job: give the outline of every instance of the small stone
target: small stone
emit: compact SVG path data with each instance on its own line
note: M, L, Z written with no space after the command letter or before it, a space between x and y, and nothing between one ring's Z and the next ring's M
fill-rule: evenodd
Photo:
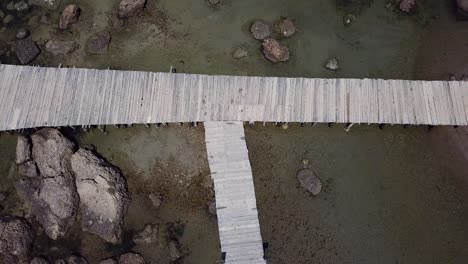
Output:
M326 68L330 70L335 71L339 69L339 64L337 59L336 58L332 58L328 60L325 66Z
M296 176L299 181L301 186L308 191L313 195L318 195L321 191L322 187L322 183L321 182L313 172L312 170L305 168L298 171Z
M106 259L101 261L100 260L99 264L118 264L118 262L116 260L112 259Z
M277 28L279 32L282 37L290 37L296 33L296 27L294 23L291 19L287 18L286 19L282 19L278 22L277 27Z
M131 253L131 252L120 256L119 260L119 264L144 264L146 263L142 256L136 253Z
M33 259L30 263L31 264L49 264L49 261L44 258L40 257L37 257Z
M77 5L73 4L70 4L65 7L60 18L59 24L59 28L63 30L68 29L70 25L75 23L78 22L80 14L80 9Z
M36 42L32 40L28 39L21 39L23 40L18 40L16 44L16 54L21 64L27 64L34 60L40 53L40 50Z
M216 202L215 200L211 202L208 206L208 212L212 215L216 216L217 215L217 211Z
M3 19L3 23L5 24L8 24L12 22L14 20L14 16L10 15L6 15L7 16Z
M172 261L175 261L179 259L182 255L182 253L180 247L180 243L176 240L171 240L168 245L169 250L169 254Z
M146 2L146 0L121 0L119 7L119 17L124 18L132 17L137 15L138 14L144 9Z
M29 36L29 31L25 29L19 29L16 34L16 38L19 39L23 39Z
M147 244L154 243L158 238L158 231L159 229L157 225L148 224L143 230L142 230L133 236L133 241L137 244Z
M7 194L3 192L0 192L0 202L2 202L6 200L7 198Z
M208 3L212 6L214 6L220 3L220 0L208 0Z
M259 20L253 23L250 29L253 37L258 40L263 40L271 35L271 31L270 27L266 22Z
M287 130L288 128L288 123L283 123L282 125L282 129Z
M150 200L151 200L153 205L155 208L159 208L161 206L163 199L161 194L157 193L153 193L148 196Z
M345 26L349 26L352 22L353 23L356 18L353 14L349 14L347 15L343 18L343 22Z
M72 52L76 49L76 44L72 41L63 41L49 40L45 45L45 49L49 52L55 55L64 55L68 54Z
M29 7L27 3L23 1L21 1L17 3L14 6L15 10L19 12L21 12L29 10Z
M263 53L265 57L265 58L274 63L289 61L289 52L288 48L282 45L276 40L271 38L268 38L263 41Z
M98 55L96 54L101 54L107 51L109 45L111 40L111 36L109 32L101 32L92 36L88 41L86 46L88 53Z
M401 11L408 13L412 11L415 6L416 5L415 0L401 0L401 1L399 6Z
M14 2L9 2L6 7L7 9L7 10L11 11L15 10L15 6Z
M233 53L232 52L232 57L235 59L240 59L248 56L248 52L243 48L241 47L237 47Z

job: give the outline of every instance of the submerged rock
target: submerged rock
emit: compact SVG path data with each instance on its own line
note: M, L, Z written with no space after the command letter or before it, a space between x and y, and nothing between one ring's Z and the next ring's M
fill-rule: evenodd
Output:
M282 19L277 23L276 27L279 34L283 37L289 37L293 36L296 32L296 27L294 23L291 19L287 18L283 19Z
M271 31L270 27L266 22L259 20L253 23L250 30L252 34L253 37L258 40L263 40L271 35Z
M156 209L160 207L162 203L163 199L162 195L158 193L153 193L148 196L151 201L153 205Z
M40 257L37 257L33 259L30 263L31 264L50 264L50 262L44 258Z
M121 238L123 218L126 213L130 200L130 196L127 190L126 182L119 169L113 166L101 158L95 155L92 151L82 148L75 153L71 159L71 166L76 178L76 186L79 194L82 217L82 229L97 235L111 243L116 243L120 242Z
M313 171L307 168L306 168L299 170L296 175L302 187L314 195L318 195L321 191L322 187L322 183L321 182L316 176Z
M142 230L133 236L133 241L137 244L148 244L153 243L158 240L158 235L159 227L156 225L149 224Z
M119 7L119 17L124 18L126 18L134 16L138 14L144 9L146 2L146 0L121 0Z
M68 29L70 25L75 23L78 22L80 14L80 9L77 5L73 4L72 4L65 6L65 7L60 18L59 25L59 29L63 30Z
M401 1L399 6L401 11L409 13L415 6L416 5L415 0L401 0Z
M333 58L329 59L325 65L325 67L329 70L335 71L339 69L339 63L337 59L336 58Z
M72 41L63 41L53 40L49 40L45 45L46 50L54 55L64 55L68 54L72 52L76 49L76 44Z
M107 49L111 40L111 36L109 32L100 32L91 37L88 41L86 46L88 53L98 55L96 54L101 54L108 50Z
M21 39L23 40L18 40L16 44L16 55L19 60L21 64L27 64L31 62L40 54L40 50L36 42L30 39Z
M127 253L120 256L119 260L119 264L144 264L146 263L142 256L139 254L129 252L131 253Z
M289 60L289 51L287 47L282 45L276 40L271 38L268 38L263 41L263 53L265 57L266 58L270 61L274 63L280 62L284 62Z
M38 177L20 180L16 185L18 193L31 207L31 212L42 225L46 234L52 239L63 237L74 223L78 204L78 197L73 176L71 175L70 166L70 159L75 147L74 143L67 139L57 129L44 129L31 136L32 148L32 160L37 165Z
M8 215L2 215L0 218L0 263L5 264L16 264L29 263L29 256L32 249L32 245L34 237L34 234L29 223L25 219Z
M232 54L232 57L235 59L240 59L248 56L248 52L243 48L241 47L237 47Z

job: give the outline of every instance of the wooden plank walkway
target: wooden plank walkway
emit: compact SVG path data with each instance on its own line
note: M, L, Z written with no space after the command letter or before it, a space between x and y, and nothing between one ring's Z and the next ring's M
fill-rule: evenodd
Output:
M297 78L220 76L85 69L65 68L51 68L24 66L0 65L0 131L27 128L49 126L76 126L147 123L223 121L306 122L343 123L356 123L448 125L456 125L463 126L468 124L468 82L450 81L417 81L366 79L321 79Z
M209 165L215 189L219 232L222 252L226 253L225 263L265 264L264 254L256 203L255 192L248 152L245 140L244 130L242 122L204 122Z

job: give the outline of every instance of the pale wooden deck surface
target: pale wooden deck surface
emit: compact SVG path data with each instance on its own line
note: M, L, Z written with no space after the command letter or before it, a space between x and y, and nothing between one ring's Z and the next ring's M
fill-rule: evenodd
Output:
M406 124L449 125L468 125L468 82L448 81L420 81L353 79L326 79L220 76L103 70L0 65L0 130L5 130L49 126L69 126L177 122L234 121L297 122Z
M251 168L245 139L244 130L242 122L205 122L205 133L209 164L215 189L219 232L222 252L226 253L226 263L264 264L266 260L262 259L264 254L256 203L255 192Z

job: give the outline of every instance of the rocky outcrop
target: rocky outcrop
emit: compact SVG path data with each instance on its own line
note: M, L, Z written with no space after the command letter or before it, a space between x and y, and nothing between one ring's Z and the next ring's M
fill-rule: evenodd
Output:
M21 39L16 42L16 55L18 59L21 64L27 64L31 62L40 54L40 50L36 42L30 39Z
M121 0L119 7L119 17L122 18L126 18L134 16L138 14L144 9L146 2L146 0Z
M285 37L285 38L293 36L296 32L296 27L294 23L291 19L287 18L283 19L281 19L276 25L276 29L280 35L281 37Z
M97 55L106 52L111 40L111 36L109 32L101 32L92 36L88 41L86 45L86 48L88 53Z
M314 195L318 195L321 191L322 187L322 183L321 182L318 178L313 171L307 168L306 168L299 170L296 175L299 181L301 186L312 194Z
M80 9L77 5L73 4L72 4L65 6L65 7L60 18L59 25L59 29L60 29L64 30L69 28L70 26L71 25L77 22L78 22L80 14Z
M253 23L250 30L253 37L258 40L263 40L271 35L271 31L270 27L266 22L259 20Z
M0 216L0 263L5 264L16 264L29 263L29 257L34 237L34 234L29 223L25 219L8 215Z
M70 170L70 158L74 151L75 147L74 143L67 139L57 129L44 129L31 136L32 149L31 154L31 159L19 166L27 166L31 169L27 172L22 173L30 174L35 171L37 175L25 175L31 178L19 180L16 185L18 193L30 206L31 212L42 225L46 234L52 239L56 239L65 235L69 228L74 224L78 205L78 194L76 190L74 178ZM18 145L18 149L22 149L25 139L20 139ZM17 160L23 155L18 155Z
M144 264L146 263L143 257L140 255L136 253L130 253L132 252L128 253L127 253L120 256L119 260L119 264Z
M76 184L80 199L80 204L82 215L82 229L95 234L101 237L111 243L118 243L121 239L121 227L130 199L125 180L122 175L119 169L111 165L88 149L80 149L71 157L71 166L76 178Z
M72 41L63 41L53 40L49 40L45 45L46 50L54 55L64 55L68 54L72 52L76 49L76 44Z
M263 41L263 53L265 57L265 58L274 63L289 61L289 52L288 48L282 45L276 40L271 38L268 38Z

